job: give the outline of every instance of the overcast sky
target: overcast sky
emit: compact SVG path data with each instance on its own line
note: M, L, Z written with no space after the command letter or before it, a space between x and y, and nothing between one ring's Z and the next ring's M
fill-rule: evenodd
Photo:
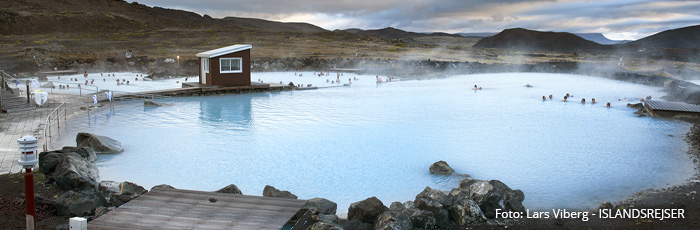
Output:
M700 24L700 0L674 1L622 0L609 1L587 0L545 0L537 1L515 0L342 0L201 0L139 0L141 4L192 11L201 14L207 14L215 18L222 18L228 16L257 18L288 22L307 22L329 30L350 28L373 29L392 27L415 32L445 32L449 33L470 32L499 32L504 29L518 27L542 31L587 32L602 33L613 40L635 40L664 30Z

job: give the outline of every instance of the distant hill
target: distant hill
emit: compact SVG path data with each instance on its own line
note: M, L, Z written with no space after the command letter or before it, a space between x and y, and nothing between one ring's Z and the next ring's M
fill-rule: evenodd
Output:
M367 35L389 39L393 40L398 39L409 39L418 37L435 36L462 37L458 34L451 34L438 32L434 33L422 33L410 32L398 29L391 27L375 30L364 30L353 28L344 30L344 31L358 34Z
M624 41L611 40L604 36L603 34L599 33L572 33L584 39L598 43L598 44L607 45L617 44L624 43ZM466 37L474 37L479 38L479 37L483 38L492 36L498 34L494 32L482 32L480 33L459 33L459 35Z
M261 19L250 18L226 17L221 20L226 23L230 23L232 25L246 27L251 27L274 31L285 31L308 32L314 32L327 31L320 27L307 23L281 22L265 20Z
M129 3L125 1L107 0L82 0L60 1L25 0L21 1L0 1L0 34L40 34L50 32L56 32L79 33L129 31L175 28L196 30L217 28L228 29L244 29L278 31L314 32L327 30L308 23L290 23L270 21L261 19L229 17L221 19L215 19L207 15L201 15L188 11L142 5L136 2Z
M601 33L572 33L584 39L595 42L599 44L606 45L620 44L624 42L625 41L611 40L606 37Z
M694 25L696 26L683 27L683 28L668 30L628 43L626 45L633 45L645 47L666 48L700 49L700 25Z
M600 50L608 47L591 41L586 40L580 37L570 33L558 32L544 32L529 30L521 28L505 29L496 35L484 38L477 42L473 47L491 48L495 48L511 50L536 51L578 52Z

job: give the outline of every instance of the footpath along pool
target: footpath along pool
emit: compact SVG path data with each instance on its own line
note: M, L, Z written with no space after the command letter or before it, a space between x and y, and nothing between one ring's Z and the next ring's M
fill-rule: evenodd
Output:
M105 109L72 120L70 126L52 146L75 145L76 132L90 132L120 140L126 152L112 155L100 155L97 163L102 180L131 181L148 188L158 184L169 184L177 188L201 190L217 190L233 182L247 195L261 195L265 184L290 191L303 199L321 197L337 202L339 213L345 213L349 204L375 195L385 203L411 200L427 186L443 190L454 188L462 177L429 175L428 168L434 161L445 160L456 170L456 174L468 174L477 179L498 179L514 189L521 189L525 195L524 206L531 210L596 208L602 201L618 201L643 189L665 187L685 183L695 172L695 166L687 153L688 146L683 139L691 125L682 121L637 116L626 104L638 102L640 98L650 96L656 100L665 94L659 88L621 82L596 77L558 74L511 73L453 76L442 79L408 80L377 84L374 76L345 74L342 79L357 78L351 86L299 91L162 99L171 106L145 108L140 101L117 103L113 110ZM338 86L325 81L337 76L319 77L307 72L303 77L285 73L254 73L254 81L312 84L316 86ZM567 102L561 101L566 92L574 96ZM542 96L553 95L553 99L543 101ZM476 83L483 90L471 90ZM590 98L595 98L598 103L591 105Z

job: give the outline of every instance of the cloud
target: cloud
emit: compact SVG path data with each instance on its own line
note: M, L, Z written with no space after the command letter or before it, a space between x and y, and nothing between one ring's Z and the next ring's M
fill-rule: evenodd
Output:
M199 1L181 0L146 0L138 2L146 5L187 10L220 18L228 16L241 17L250 17L289 22L308 22L330 30L351 28L376 29L392 26L400 29L423 32L497 32L507 28L519 27L537 30L578 32L621 33L642 37L664 30L693 25L700 24L700 1L672 1L626 0L607 1L597 0L543 0L539 1L517 0L469 1L457 0L440 1L436 0L376 0L372 1L340 0L333 1L319 0L301 0L297 1L279 0L246 1L236 0L203 0Z

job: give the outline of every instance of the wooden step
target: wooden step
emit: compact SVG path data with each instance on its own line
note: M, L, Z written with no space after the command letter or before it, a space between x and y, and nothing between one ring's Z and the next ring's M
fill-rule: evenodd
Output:
M2 111L6 113L16 112L23 111L32 110L36 107L30 104L23 104L21 105L17 105L7 106L3 105L2 107Z

